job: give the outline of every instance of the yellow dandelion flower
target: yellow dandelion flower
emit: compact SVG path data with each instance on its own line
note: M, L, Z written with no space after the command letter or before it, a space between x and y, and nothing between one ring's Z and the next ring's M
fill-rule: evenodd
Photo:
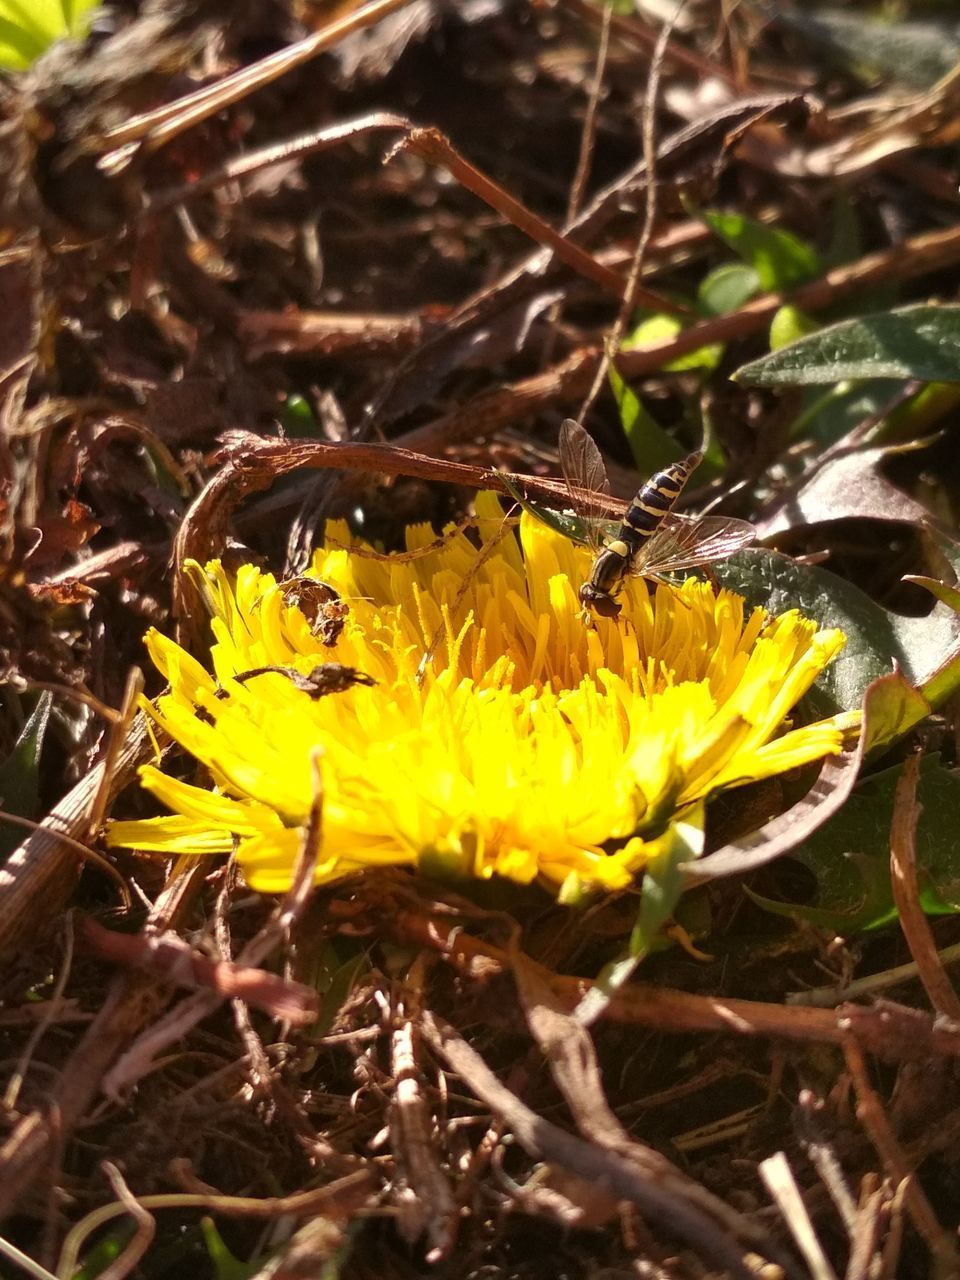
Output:
M785 728L786 716L845 642L841 631L822 631L794 610L771 621L736 595L690 578L679 588L629 583L620 617L583 626L576 591L589 569L589 553L526 515L517 536L505 532L496 499L482 494L476 504L481 551L463 532L414 560L364 558L344 548L317 551L309 574L332 586L349 606L339 638L326 645L297 601L272 575L247 564L232 579L218 562L193 568L214 617L209 669L154 630L145 639L152 659L169 682L169 691L147 707L154 721L203 765L211 785L186 784L150 765L141 769L141 784L174 813L111 825L109 843L174 855L235 851L248 883L261 892L286 890L314 795L313 758L321 749L325 818L318 884L379 865L446 868L459 875L542 883L566 900L595 889L622 889L657 854L672 822L702 823L703 804L715 792L766 777L838 751L856 718L841 716L803 727ZM331 661L358 669L375 682L319 697L281 671L247 674L268 666L303 676ZM424 526L407 530L408 549L424 548L435 536ZM332 539L348 543L346 527L331 526ZM438 632L441 638L430 661L423 660Z

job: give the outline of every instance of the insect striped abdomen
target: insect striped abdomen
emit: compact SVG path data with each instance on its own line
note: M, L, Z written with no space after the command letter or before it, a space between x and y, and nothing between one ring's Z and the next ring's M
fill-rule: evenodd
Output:
M659 472L639 490L625 516L620 535L635 550L656 533L666 516L673 508L690 476L702 459L702 454L697 452Z

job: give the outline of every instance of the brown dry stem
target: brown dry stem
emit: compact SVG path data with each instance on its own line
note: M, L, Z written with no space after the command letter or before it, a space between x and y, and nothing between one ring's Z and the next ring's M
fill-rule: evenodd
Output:
M935 1010L956 1024L960 1024L960 1002L939 956L931 927L921 904L917 865L916 830L921 807L916 799L920 765L920 755L912 754L906 761L896 791L890 841L891 885L901 927L917 967L919 977Z

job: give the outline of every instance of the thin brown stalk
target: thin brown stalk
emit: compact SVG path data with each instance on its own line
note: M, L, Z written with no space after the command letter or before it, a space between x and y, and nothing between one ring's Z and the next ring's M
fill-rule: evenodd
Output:
M672 20L662 27L652 55L643 108L643 150L647 179L644 195L644 222L633 254L626 286L617 317L609 334L592 383L578 417L578 421L583 421L605 382L608 375L612 352L618 352L632 314L639 301L641 275L657 212L656 138L655 133L656 107L664 56L670 33L681 8L679 3Z
M567 211L567 223L573 222L580 209L591 165L596 132L596 118L608 55L610 31L613 8L612 0L607 0L604 6L595 66L587 101L587 107L582 128L577 163L569 195Z
M401 1232L412 1242L424 1235L429 1247L427 1259L432 1265L449 1256L457 1238L457 1207L449 1181L441 1166L432 1111L423 1088L419 1025L420 986L423 965L415 960L408 978L408 986L396 1012L397 1023L391 1034L391 1063L395 1086L389 1117L391 1145L401 1173L401 1181L395 1193L400 1215Z
M46 1104L24 1116L0 1146L0 1216L7 1215L36 1179L49 1168L49 1159L58 1144L67 1140L100 1088L105 1069L130 1036L163 1008L169 994L148 975L123 973L117 977L97 1015L66 1062ZM168 928L185 913L205 874L204 865L194 862L192 867L171 879L150 912L150 921L156 929Z
M15 1113L20 1091L27 1074L30 1062L41 1040L50 1026L57 1021L62 1007L63 996L72 968L74 948L74 914L72 910L64 916L64 955L51 997L46 1003L44 1015L30 1034L9 1081L3 1097L3 1105L9 1114Z
M187 129L198 124L330 48L352 34L407 6L412 0L372 0L306 38L191 94L134 117L117 127L106 131L99 139L90 139L87 145L107 152L100 164L108 172L124 167L140 145L153 152Z
M414 125L406 118L393 113L378 111L354 119L301 134L273 145L263 147L230 159L191 181L160 190L149 198L141 218L150 218L189 199L277 165L303 159L368 133L384 130L396 132L410 130Z
M865 1179L852 1231L849 1258L844 1280L866 1280L876 1258L881 1229L881 1213L889 1197L888 1187L878 1185L879 1179L872 1175Z
M737 311L693 325L672 338L618 354L618 366L625 379L660 371L665 365L708 344L742 339L764 330L781 307L788 303L802 310L819 311L856 292L886 282L909 280L960 261L960 225L904 240L892 248L864 256L855 263L830 270L825 275L789 293L764 294L747 303ZM584 347L571 354L565 361L531 377L481 394L445 415L404 434L397 442L405 447L426 452L437 451L457 441L489 437L504 426L525 420L549 407L570 403L588 390L602 355L596 347Z
M916 857L916 830L921 807L916 799L921 756L914 754L907 759L896 789L890 840L891 885L902 931L915 961L920 979L934 1009L940 1014L960 1024L960 1002L941 961L929 922L921 906Z
M726 83L739 92L751 92L751 86L742 83L720 62L702 57L697 51L682 44L669 42L666 49L666 62L676 69L691 73L698 79L713 78ZM631 47L645 54L652 50L658 37L649 31L638 16L625 16L615 15L611 23L612 33L618 43ZM597 7L591 0L563 0L563 6L592 26L596 26L599 19Z
M156 1234L156 1220L131 1192L118 1168L106 1160L102 1167L106 1173L119 1203L132 1218L135 1224L134 1236L127 1242L120 1255L99 1273L101 1280L124 1280L130 1274L147 1252Z
M714 1032L791 1041L843 1045L851 1035L870 1052L891 1060L926 1061L932 1056L960 1057L960 1033L920 1012L899 1005L883 1004L865 1008L849 1005L833 1010L787 1007L769 1002L695 994L636 981L614 993L603 1013L606 1020L638 1026L648 1026L665 1033ZM511 972L509 952L468 935L456 923L397 907L384 919L393 934L406 945L419 945L435 949L465 974ZM594 985L589 979L557 974L544 968L543 977L565 1009L574 1009Z
M955 1239L941 1226L921 1185L908 1165L880 1100L869 1079L865 1059L860 1047L852 1037L843 1042L844 1055L857 1097L857 1115L882 1161L888 1176L903 1188L906 1208L915 1228L924 1240L935 1262L938 1277L956 1276L960 1270L960 1256Z
M166 1208L185 1209L202 1209L212 1213L266 1220L290 1216L303 1217L335 1212L340 1202L362 1202L372 1188L372 1174L366 1170L358 1170L323 1186L287 1196L261 1198L204 1193L159 1193L139 1197L138 1204L143 1211ZM86 1239L106 1223L128 1211L127 1204L116 1202L95 1210L73 1227L64 1242L57 1270L60 1277L72 1276L77 1268L80 1252Z
M274 951L304 910L313 887L314 872L322 845L323 790L319 753L313 759L315 791L310 814L303 831L290 887L267 923L241 950L233 967L237 973L258 966ZM223 990L203 989L182 1001L156 1020L132 1043L103 1077L101 1089L105 1096L116 1099L149 1069L157 1054L180 1038L218 1007L225 997Z
M432 128L416 128L396 145L390 155L409 149L428 162L444 167L464 187L493 208L535 242L549 249L572 270L618 298L623 298L630 282L606 266L535 214L501 186L464 158L441 132ZM678 314L687 313L685 308L655 292L637 287L634 304Z

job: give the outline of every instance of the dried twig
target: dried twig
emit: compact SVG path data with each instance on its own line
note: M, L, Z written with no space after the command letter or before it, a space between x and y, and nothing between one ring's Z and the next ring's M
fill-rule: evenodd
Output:
M635 1166L638 1172L723 1224L728 1232L750 1242L752 1247L790 1266L788 1259L780 1259L776 1247L768 1237L691 1178L680 1171L664 1155L630 1137L612 1110L604 1093L600 1069L590 1032L577 1015L566 1010L540 969L520 951L514 937L510 950L515 978L529 1028L546 1057L553 1078L564 1097L580 1132L590 1141L607 1150L618 1153Z
M878 1185L880 1181L873 1173L864 1178L855 1222L851 1232L850 1254L844 1280L866 1280L876 1257L882 1222L882 1212L889 1199L889 1186Z
M913 753L907 760L896 788L893 819L890 836L891 885L901 927L917 967L920 979L935 1010L960 1025L960 1002L940 959L930 925L921 905L916 860L916 830L920 809L916 796L921 757Z
M409 4L412 0L372 0L306 38L191 94L126 120L123 124L108 130L100 138L87 140L88 149L96 147L105 153L100 163L105 172L117 172L128 165L137 151L154 152L186 130L193 127L332 47L354 32L364 29Z
M528 1155L560 1165L582 1179L598 1185L618 1199L633 1202L664 1229L688 1241L715 1264L725 1268L728 1274L746 1279L752 1273L729 1235L674 1187L666 1187L619 1153L608 1151L566 1132L532 1111L498 1079L483 1060L450 1025L428 1012L423 1017L423 1035L429 1045L461 1076L488 1107L507 1124Z
M106 929L91 917L82 917L79 922L80 939L86 948L103 959L127 969L140 969L153 975L156 979L191 990L206 988L220 999L240 1000L264 1011L271 1017L298 1025L306 1025L316 1019L320 1000L315 989L261 969L224 959L211 959L172 932L150 935L129 935Z
M44 1108L30 1112L16 1125L0 1149L0 1217L6 1216L45 1168L55 1140L68 1138L99 1091L105 1071L115 1056L136 1032L162 1009L169 997L168 990L146 974L126 973L117 977L99 1012L66 1062ZM170 927L182 917L201 881L206 868L195 862L190 869L174 877L156 902L150 914L150 925L158 931Z
M291 886L268 922L240 951L234 971L239 973L262 962L278 945L301 914L312 891L314 872L322 845L322 794L318 755L315 760L316 789L310 815L303 829L300 849L294 867ZM149 1067L155 1056L168 1045L180 1039L194 1026L213 1011L225 997L220 990L200 991L178 1004L166 1015L156 1019L148 1029L134 1041L102 1079L102 1092L116 1101Z
M40 1041L50 1025L56 1021L60 1011L64 992L72 968L74 945L73 911L68 911L64 918L64 952L54 989L46 1006L45 1013L31 1033L12 1073L3 1097L3 1105L11 1114L15 1111L20 1091L28 1070L30 1061Z
M603 9L600 34L593 75L587 99L587 106L582 128L577 163L569 193L567 211L567 223L572 222L580 210L589 174L596 133L596 117L605 73L613 8L612 0L606 0Z
M146 1195L138 1198L139 1208L145 1212L157 1209L202 1209L212 1213L271 1221L285 1216L308 1217L350 1208L355 1209L368 1198L372 1187L371 1171L360 1169L323 1186L286 1196L260 1198L209 1193L166 1193ZM72 1228L62 1247L57 1272L61 1280L74 1275L85 1240L106 1223L128 1211L125 1203L113 1203L95 1210Z
M118 1168L109 1161L105 1161L102 1166L120 1205L132 1217L135 1224L135 1234L125 1245L121 1253L99 1273L99 1280L124 1280L145 1255L156 1233L156 1220L131 1192ZM61 1270L62 1277L66 1274Z
M655 128L657 99L664 56L673 24L680 11L681 3L678 3L672 21L663 24L652 55L643 106L643 154L646 172L646 181L643 223L634 251L627 280L618 314L609 334L591 386L577 417L582 423L606 380L613 353L619 351L628 323L638 303L641 291L640 280L647 249L652 236L657 212L657 188Z
M844 1054L858 1100L857 1115L881 1158L888 1176L897 1184L902 1185L906 1208L915 1227L926 1243L936 1264L938 1276L945 1278L960 1273L960 1255L955 1238L941 1226L921 1185L908 1165L878 1096L869 1080L863 1053L854 1039L850 1038L843 1042Z
M665 364L714 342L727 343L762 331L781 307L789 303L802 310L819 311L849 295L883 281L907 280L960 261L960 226L911 238L892 248L864 256L855 263L828 271L825 275L788 293L762 294L734 312L690 326L672 338L619 353L618 368L626 379L661 370ZM570 404L589 389L602 354L597 348L583 347L559 364L526 379L482 393L450 413L405 433L397 442L407 448L429 453L466 439L488 438L503 426L525 420L549 407Z
M866 1008L848 1003L835 1010L787 1007L773 1003L694 994L643 983L634 983L615 992L603 1014L611 1021L654 1027L668 1033L707 1031L841 1045L852 1034L867 1051L892 1061L927 1061L931 1056L960 1057L960 1031L920 1011L887 1002ZM505 950L472 937L448 921L400 907L382 920L393 934L407 943L436 949L464 972L488 977L496 972L510 972L510 956ZM574 1009L592 987L590 980L561 975L543 969L544 978L564 1008Z
M444 166L458 182L494 208L536 242L551 250L558 260L617 298L624 298L627 290L633 287L633 304L667 311L671 314L683 314L685 308L657 293L643 288L606 267L565 235L558 232L456 151L445 136L436 129L415 128L395 146L388 159L402 150L409 150L431 163Z
M134 727L109 773L102 762L93 768L53 809L39 825L21 820L33 833L7 859L0 871L0 955L16 950L28 936L34 936L58 916L74 885L87 848L80 842L89 830L91 813L105 783L110 797L116 796L131 780L138 765L146 759L151 748L141 720ZM124 893L127 887L110 863L103 864L120 883ZM97 855L93 855L94 861L104 861Z
M393 1102L390 1109L390 1138L403 1180L399 1194L400 1230L411 1242L425 1234L429 1245L428 1262L435 1263L448 1256L456 1240L457 1208L448 1179L440 1166L431 1110L422 1088L422 1071L419 1061L419 1033L415 1023L419 1015L419 997L417 973L422 970L422 963L415 962L408 980L407 990L397 1011L397 1022L391 1037L392 1072L395 1083Z
M836 1280L835 1273L827 1260L816 1234L802 1195L785 1154L778 1153L760 1162L759 1171L768 1191L780 1210L781 1216L788 1228L810 1271L811 1280Z
M395 446L369 443L312 441L280 442L243 434L232 446L220 471L212 478L186 514L175 542L174 563L181 567L188 558L203 562L225 545L228 522L236 505L248 494L270 487L279 477L301 468L350 470L409 475L511 494L500 472L489 469L416 454ZM174 587L175 610L183 628L198 632L203 613L190 607L193 596L190 581L179 572ZM539 497L563 505L568 493L562 481L522 476L511 477L531 499ZM612 515L622 514L626 504L616 499L603 500Z

